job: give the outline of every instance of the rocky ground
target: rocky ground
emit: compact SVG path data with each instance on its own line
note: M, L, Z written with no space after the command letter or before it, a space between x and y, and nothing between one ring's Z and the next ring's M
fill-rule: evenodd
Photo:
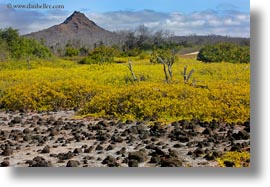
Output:
M235 125L227 124L220 124L214 121L210 122L188 121L183 120L163 126L157 122L152 122L150 127L148 121L121 121L89 118L75 119L73 111L63 111L61 112L27 113L13 112L0 112L0 166L29 167L182 167L218 167L218 163L214 160L227 151L249 150L250 142L250 126L249 122Z

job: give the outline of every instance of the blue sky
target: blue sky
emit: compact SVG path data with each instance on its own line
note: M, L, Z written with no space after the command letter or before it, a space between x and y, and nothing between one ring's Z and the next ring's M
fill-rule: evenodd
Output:
M250 37L250 4L249 0L0 0L0 28L11 26L17 28L23 34L40 30L62 22L75 10L83 12L87 17L106 29L114 31L116 30L131 29L141 24L143 24L154 30L162 29L170 31L176 35L183 35L196 34L201 35L216 34L234 36L239 36ZM6 6L8 3L15 4L29 4L44 3L52 5L58 4L66 6L64 9L54 10L26 9L7 9Z
M96 11L100 12L120 10L137 10L148 9L157 11L166 12L178 11L188 13L195 11L200 11L210 9L215 9L223 7L224 8L236 8L240 11L244 11L249 12L249 1L245 0L233 0L235 1L229 0L119 0L115 1L109 0L89 0L91 3L88 8L91 11ZM83 6L87 4L85 0L78 0L77 7ZM74 6L74 4L70 3L71 5L67 4L68 8Z
M0 0L3 4L8 3L15 3L19 4L32 3L37 3L37 2L41 3L54 4L61 4L65 5L65 9L69 11L78 10L84 10L96 12L103 12L125 10L131 10L135 11L138 10L147 9L164 12L180 11L181 12L188 13L196 11L201 11L209 9L217 10L220 9L232 9L245 12L249 12L250 6L249 0L38 0Z

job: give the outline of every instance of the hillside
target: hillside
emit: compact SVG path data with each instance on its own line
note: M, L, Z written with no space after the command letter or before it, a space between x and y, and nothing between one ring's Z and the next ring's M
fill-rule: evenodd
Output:
M90 20L82 13L75 11L72 15L67 18L64 22L58 25L53 26L47 29L32 33L25 35L25 37L32 38L39 40L44 40L47 46L54 50L65 47L69 43L77 47L83 46L92 47L97 44L102 43L106 45L109 45L118 43L119 39L118 35L112 32L106 30L100 27L94 22Z

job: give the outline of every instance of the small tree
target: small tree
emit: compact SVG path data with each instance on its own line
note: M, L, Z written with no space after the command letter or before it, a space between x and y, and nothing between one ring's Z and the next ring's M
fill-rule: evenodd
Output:
M137 47L140 49L144 48L147 42L147 40L149 40L151 33L149 28L144 25L140 25L136 30L137 40Z
M174 50L170 50L162 54L162 56L157 55L157 59L159 63L163 64L163 70L165 75L166 81L167 83L171 81L173 76L172 67L175 62L177 51L178 50L172 49Z

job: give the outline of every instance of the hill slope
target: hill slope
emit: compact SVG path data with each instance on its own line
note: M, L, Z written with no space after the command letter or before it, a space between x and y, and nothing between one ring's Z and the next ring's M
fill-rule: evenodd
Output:
M25 35L25 37L34 38L38 40L44 40L46 45L54 50L65 47L69 43L76 47L84 46L91 47L97 44L102 43L106 45L110 45L115 44L119 42L119 36L112 32L106 30L100 27L94 22L90 20L82 13L75 11L72 15L67 18L64 22L58 25L53 26L47 29L32 33Z

